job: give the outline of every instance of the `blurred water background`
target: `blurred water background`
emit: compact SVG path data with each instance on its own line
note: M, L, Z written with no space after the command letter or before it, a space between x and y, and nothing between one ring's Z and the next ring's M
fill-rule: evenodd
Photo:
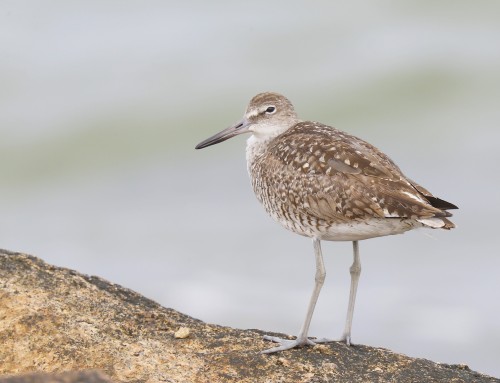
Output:
M500 3L496 1L406 1L296 2L256 0L248 3L225 1L5 1L0 2L0 247L34 254L53 264L100 276L131 288L167 306L211 323L296 334L303 320L314 279L313 249L309 240L286 231L269 219L252 194L246 171L243 137L198 152L194 144L240 119L250 98L260 91L277 91L289 96L302 118L322 121L366 139L390 155L411 178L460 207L453 218L458 228L452 231L420 231L361 242L362 272L354 319L353 342L389 348L397 352L449 363L466 363L484 373L500 377L500 267L498 226L500 175ZM323 243L328 276L312 323L311 336L340 337L347 307L351 243Z

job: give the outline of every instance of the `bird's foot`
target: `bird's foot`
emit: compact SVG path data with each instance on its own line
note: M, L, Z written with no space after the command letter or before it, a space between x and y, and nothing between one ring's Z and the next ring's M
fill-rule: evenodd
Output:
M269 341L281 344L279 346L262 351L260 352L263 354L268 354L286 350L298 347L302 347L308 345L314 346L316 343L307 338L290 340L272 336L265 335L263 339Z
M265 335L263 339L269 341L281 344L279 346L265 350L260 352L262 354L268 354L286 350L298 347L302 347L308 345L313 346L319 343L324 343L330 340L322 339L318 340L312 340L307 338L299 339L299 338L292 340L276 337Z
M347 346L351 346L351 336L349 335L344 334L341 339L340 341L345 343Z

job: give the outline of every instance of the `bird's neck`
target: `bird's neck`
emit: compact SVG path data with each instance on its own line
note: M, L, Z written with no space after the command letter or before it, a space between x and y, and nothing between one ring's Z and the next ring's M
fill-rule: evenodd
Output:
M268 126L264 125L257 125L252 130L252 136L247 141L246 152L247 162L249 167L257 159L266 152L267 148L274 139L285 132L300 121L294 117L288 124Z
M277 132L276 134L270 135L265 135L254 133L247 139L246 154L247 164L249 168L251 167L254 162L264 154L272 141L283 132Z

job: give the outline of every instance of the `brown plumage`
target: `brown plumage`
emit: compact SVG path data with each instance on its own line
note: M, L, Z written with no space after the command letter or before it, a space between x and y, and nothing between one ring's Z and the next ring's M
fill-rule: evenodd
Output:
M197 149L215 144L242 133L253 133L247 142L247 165L253 189L257 197L271 217L288 229L313 239L316 259L316 283L305 320L297 339L292 341L273 337L264 338L282 344L265 352L274 352L327 340L309 340L307 334L315 304L325 277L320 240L353 241L354 261L351 270L351 291L345 329L342 339L349 344L356 291L361 268L357 241L374 237L401 233L419 227L450 229L456 227L448 218L450 209L457 209L455 205L433 196L428 190L406 177L390 158L372 145L361 139L332 127L316 122L302 121L298 118L290 101L280 94L268 92L254 96L247 108L243 120L200 143Z
M408 228L420 226L439 227L449 229L454 227L453 223L447 219L451 214L445 210L457 207L437 198L428 191L411 180L407 179L391 159L370 144L356 137L322 124L314 122L299 122L270 141L265 152L252 161L249 168L254 189L259 199L273 216L287 213L303 216L334 228L336 223L357 222L369 219L404 219ZM425 225L425 219L436 218Z

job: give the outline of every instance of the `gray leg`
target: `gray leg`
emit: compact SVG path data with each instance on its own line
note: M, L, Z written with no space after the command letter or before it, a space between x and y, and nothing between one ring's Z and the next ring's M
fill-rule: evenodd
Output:
M354 258L352 266L350 268L351 279L351 283L347 315L344 332L342 338L342 340L346 342L347 346L351 344L351 331L355 301L358 283L361 271L361 266L359 254L359 250L358 241L353 241L353 252Z
M313 238L313 243L314 247L316 264L315 285L309 304L305 320L299 333L299 334L295 340L291 340L283 339L278 337L264 336L264 339L278 343L281 345L261 352L266 354L285 350L306 345L314 345L315 343L307 338L308 331L313 314L315 306L325 279L326 274L320 244L320 240L316 238Z

